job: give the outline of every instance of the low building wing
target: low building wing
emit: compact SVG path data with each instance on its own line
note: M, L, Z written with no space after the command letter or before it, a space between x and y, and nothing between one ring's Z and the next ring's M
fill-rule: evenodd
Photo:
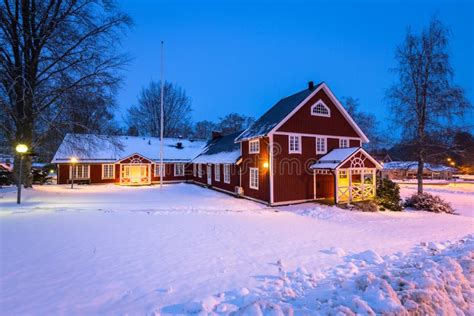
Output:
M220 163L225 164L235 164L239 159L241 155L240 148L240 144L233 141L241 132L241 131L231 134L219 137L210 141L207 146L203 153L194 159L192 163L205 163L216 164Z
M160 160L160 139L153 137L129 136L106 136L87 134L67 134L58 149L51 163L67 163L72 157L76 157L82 163L114 162L137 153L154 161ZM206 146L206 142L174 138L165 138L163 141L164 160L167 162L189 162L202 152Z

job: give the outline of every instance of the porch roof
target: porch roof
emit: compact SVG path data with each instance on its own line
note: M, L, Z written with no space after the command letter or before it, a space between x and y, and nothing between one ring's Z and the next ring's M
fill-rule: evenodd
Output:
M357 152L361 152L374 163L377 167L381 169L383 167L361 147L351 147L347 148L337 148L330 151L330 152L323 156L312 165L309 167L312 169L329 169L333 170L336 169L350 158L356 154Z

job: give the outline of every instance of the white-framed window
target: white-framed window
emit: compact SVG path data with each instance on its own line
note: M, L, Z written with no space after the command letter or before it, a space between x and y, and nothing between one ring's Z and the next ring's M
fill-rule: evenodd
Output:
M202 164L198 164L198 177L200 178L204 177L203 176Z
M73 176L74 179L89 179L89 176L90 166L85 164L81 164L77 165L71 165L70 172L70 178Z
M193 177L196 177L197 175L197 164L193 163Z
M302 152L301 143L301 136L297 135L289 135L289 153L300 153Z
M158 163L156 164L155 165L154 172L154 176L156 177L160 177L162 169L164 168L160 167L161 165L162 164Z
M255 139L257 140L250 140L249 143L249 153L251 154L255 154L259 153L259 139Z
M327 138L323 137L316 137L316 154L323 154L327 153Z
M347 170L340 170L339 173L339 178L342 179L347 179L348 175Z
M321 100L318 101L318 102L311 107L311 115L315 116L330 117L330 110L328 106Z
M216 164L215 163L214 168L215 181L220 181L220 164Z
M349 146L349 139L345 138L341 138L340 140L339 138L339 147L342 148L348 148Z
M185 170L185 164L183 163L175 163L174 166L174 176L184 176Z
M259 179L258 168L248 168L250 169L249 186L250 188L258 190L259 188Z
M102 179L114 179L115 177L115 165L113 164L103 164L102 167Z
M230 183L230 165L228 164L224 164L224 182L226 183Z

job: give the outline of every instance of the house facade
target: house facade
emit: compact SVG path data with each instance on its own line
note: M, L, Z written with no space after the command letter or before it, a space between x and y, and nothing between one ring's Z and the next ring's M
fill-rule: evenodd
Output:
M188 155L180 155L178 161L172 145L165 146L164 154L166 162L165 181L169 182L184 181L191 182L267 204L273 206L319 200L331 203L344 203L371 199L375 196L376 172L383 167L360 146L369 140L350 116L325 83L314 85L311 81L306 89L280 100L244 131L228 135L214 135L212 140L206 143L201 142L181 141L182 147L194 147L196 151L188 150ZM128 149L129 156L114 157L114 167L104 167L104 161L100 161L99 166L94 165L95 158L90 157L90 166L96 175L89 174L90 183L112 182L123 185L154 184L160 179L156 175L159 147L147 148L153 151L144 155L142 146L134 150ZM66 183L71 180L67 176L74 168L67 162L67 155L62 155L64 163L55 157L53 161L60 166L59 183ZM98 179L100 168L113 169L115 173L110 179ZM178 164L179 171L177 176L175 171ZM80 172L73 176L82 176Z

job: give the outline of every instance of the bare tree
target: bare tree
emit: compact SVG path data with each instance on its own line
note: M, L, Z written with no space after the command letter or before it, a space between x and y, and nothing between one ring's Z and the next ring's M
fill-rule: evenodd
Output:
M83 101L88 96L98 92L103 96L112 95L120 80L119 71L126 61L126 57L116 51L122 34L131 22L128 16L120 11L113 0L46 0L42 1L30 0L17 1L13 0L3 0L0 4L0 107L1 111L0 124L1 135L5 135L12 149L18 141L24 143L33 151L38 151L52 133L64 133L62 127L69 122L75 123L73 112L83 118L90 114L91 108L75 101L80 92ZM28 175L32 158L27 156L25 174ZM28 177L25 186L31 185L31 178ZM80 124L87 129L87 124L83 120Z
M128 109L126 121L129 127L135 126L140 135L144 135L158 137L160 134L160 115L161 85L159 81L151 81L149 85L141 90L138 99L138 105L132 106ZM165 82L164 87L164 137L185 137L189 136L192 130L191 125L191 115L192 109L190 100L182 88L169 82Z
M427 28L417 35L408 30L404 42L396 51L396 59L399 65L395 70L398 75L398 80L388 91L393 119L402 130L402 138L412 140L416 150L418 165L418 194L423 193L423 170L428 143L427 138L428 133L446 130L446 127L455 124L455 119L462 116L471 106L464 96L463 88L452 84L453 72L449 59L448 47L450 32L437 18L433 18Z
M229 134L243 130L250 126L254 122L254 118L239 114L235 113L231 113L220 119L220 121L217 125L219 131L223 133L224 135Z
M193 133L193 137L197 139L209 140L212 136L212 132L217 130L217 127L215 123L207 120L197 122L194 126Z
M351 97L345 97L342 99L345 108L358 125L360 126L369 139L370 141L367 147L370 150L379 150L385 143L384 139L382 136L379 128L380 124L375 115L371 113L367 113L360 110L360 104L358 99Z

